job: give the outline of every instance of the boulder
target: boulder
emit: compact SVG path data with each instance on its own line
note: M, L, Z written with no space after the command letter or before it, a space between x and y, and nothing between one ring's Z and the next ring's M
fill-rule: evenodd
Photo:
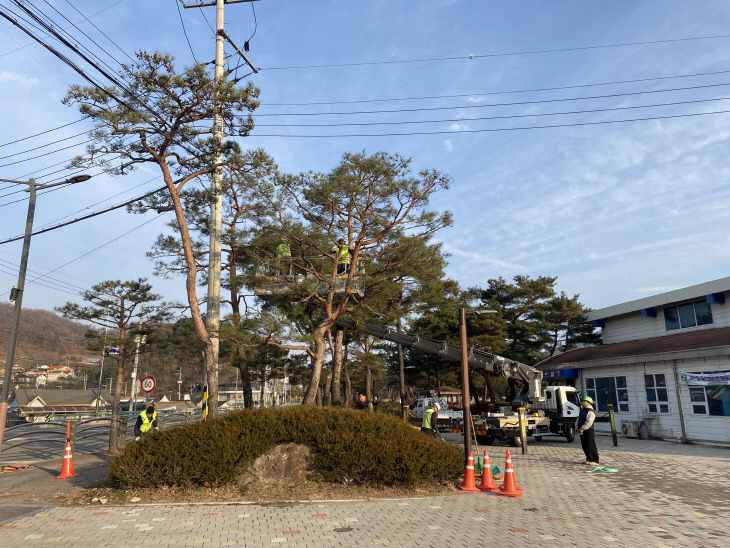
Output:
M273 480L289 482L296 482L305 478L310 472L311 452L307 446L299 444L290 443L278 445L249 465L248 472L251 476L259 480Z

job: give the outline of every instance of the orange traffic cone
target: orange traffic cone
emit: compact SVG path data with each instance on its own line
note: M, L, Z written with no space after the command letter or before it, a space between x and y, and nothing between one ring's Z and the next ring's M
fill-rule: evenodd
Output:
M462 486L460 488L461 490L469 492L479 492L479 490L476 486L475 482L474 467L473 452L469 452Z
M66 479L78 476L74 473L73 464L71 444L69 440L66 443L61 474L55 479Z
M490 459L487 450L484 450L483 468L482 473L481 481L479 486L479 490L482 491L495 492L501 490L495 484L492 472Z
M500 488L499 496L520 497L523 495L523 490L517 485L509 450L506 451L505 466L504 481Z

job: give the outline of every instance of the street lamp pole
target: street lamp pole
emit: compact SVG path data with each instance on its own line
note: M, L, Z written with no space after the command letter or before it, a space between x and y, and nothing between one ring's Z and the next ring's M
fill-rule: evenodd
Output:
M80 182L90 179L90 175L80 175L70 179L50 184L36 185L35 179L31 178L27 181L19 181L7 179L0 179L0 182L7 182L28 185L30 195L18 279L16 287L11 290L11 300L15 301L12 323L10 327L10 336L1 395L0 396L0 454L2 450L2 443L7 417L9 390L18 334L19 325L27 266L34 216L36 200L36 190L64 184L71 184Z

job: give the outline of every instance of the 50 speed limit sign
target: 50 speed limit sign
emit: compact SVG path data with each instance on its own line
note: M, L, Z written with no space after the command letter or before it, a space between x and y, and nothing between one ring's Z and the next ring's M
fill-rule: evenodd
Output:
M151 376L147 376L142 378L140 382L142 392L148 393L152 392L155 388L156 384L155 379Z

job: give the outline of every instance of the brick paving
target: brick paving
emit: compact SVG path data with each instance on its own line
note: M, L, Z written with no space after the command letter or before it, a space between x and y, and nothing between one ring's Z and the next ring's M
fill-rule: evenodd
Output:
M125 545L138 547L219 546L268 546L309 547L382 545L451 548L463 546L560 546L585 544L622 547L644 546L663 547L730 546L730 530L727 509L730 498L730 450L698 446L680 446L672 443L621 439L620 448L610 448L610 438L599 437L602 465L618 468L619 473L586 473L579 445L557 441L534 443L526 456L513 449L513 459L518 482L525 491L523 498L498 497L492 493L457 493L439 497L358 501L323 501L267 504L216 504L140 505L121 507L53 507L0 525L0 544L4 547L65 546L95 547ZM493 446L490 452L493 462L503 468L505 447Z

